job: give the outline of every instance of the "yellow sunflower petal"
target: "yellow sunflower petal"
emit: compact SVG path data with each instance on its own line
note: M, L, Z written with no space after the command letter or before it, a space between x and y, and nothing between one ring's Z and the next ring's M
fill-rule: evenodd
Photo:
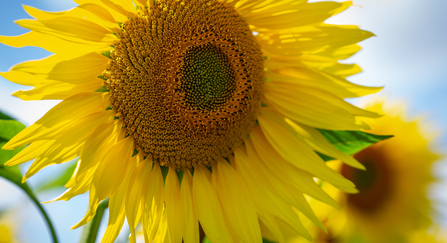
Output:
M121 230L124 223L125 217L125 195L128 187L129 181L133 172L132 170L135 169L136 164L132 164L134 166L129 166L129 170L125 178L119 188L115 193L110 196L109 203L109 218L107 227L103 237L100 243L113 243L116 239ZM134 163L137 161L134 159Z
M356 119L355 115L358 114L370 116L378 116L377 114L358 109L346 102L330 93L323 92L311 89L293 89L293 86L289 86L285 89L279 85L275 85L270 83L266 83L266 98L273 106L276 109L286 116L296 121L316 128L340 130L357 130L370 128L365 123ZM324 117L320 116L324 113Z
M49 147L53 145L54 141L55 140L41 140L43 141L38 141L33 143L26 147L13 157L4 164L6 166L15 166L26 162L36 158L43 151L47 149L49 149Z
M66 83L58 81L50 81L43 83L37 84L32 90L22 91L18 91L12 94L23 100L32 100L55 99L65 99L69 97L74 93L93 92L99 89L103 84L103 80L99 79L95 79L85 83L76 84Z
M104 70L107 66L110 59L104 56L94 52L77 57L73 57L73 55L53 55L44 59L36 61L30 61L18 64L11 69L12 70L30 73L44 79L56 80L71 83L81 83L90 81L96 79Z
M235 150L235 155L237 163L240 167L244 177L249 185L255 202L263 210L268 211L282 221L286 223L291 227L299 234L308 239L312 238L302 224L297 214L292 209L290 205L277 196L276 192L264 189L271 186L263 179L267 176L262 174L259 170L258 172L256 166L256 161L248 159L241 150Z
M35 123L23 130L10 140L3 147L3 149L14 149L24 145L26 145L34 141L54 138L61 135L59 132L66 126L75 120L83 117L98 111L104 110L107 105L105 98L107 95L99 93L81 93L71 97L63 101L54 107Z
M147 242L153 242L154 238L155 238L160 226L160 222L162 215L164 205L165 197L163 186L164 185L163 178L160 168L158 163L154 163L154 167L145 184L143 188L143 205L145 205L145 208L143 212L143 220L146 233L146 236L149 241Z
M317 151L321 153L325 154L331 157L339 159L353 167L361 169L365 169L364 166L357 161L352 157L340 151L330 144L323 136L323 135L313 128L301 124L297 124L286 120L289 125L294 128L295 131L312 147Z
M17 20L16 23L22 27L42 33L54 36L71 42L87 44L102 47L109 46L118 39L117 37L107 29L93 22L73 17L57 17L49 20Z
M361 30L356 26L338 26L324 25L326 26L297 28L274 32L275 31L268 31L256 30L260 32L256 37L258 41L266 51L286 56L296 56L305 53L318 52L353 44L374 36L371 32Z
M257 218L256 212L252 206L251 198L247 197L247 193L243 188L243 183L230 165L224 161L222 161L213 167L212 177L216 177L218 191L218 195L222 204L222 207L226 214L234 230L244 242L262 242L262 237Z
M285 2L281 5L277 4L277 8L273 8L270 6L264 10L252 13L247 16L247 21L259 28L278 29L284 29L293 27L319 23L351 6L353 2L345 2L341 3L333 2L322 2L310 3L302 2L302 4L291 6Z
M343 177L325 165L322 159L320 158L300 140L294 136L291 132L287 131L287 127L282 126L274 121L270 116L262 114L262 115L258 117L261 127L271 145L277 150L280 155L290 163L299 168L309 172L323 180L327 181L343 191L354 193L357 192L353 183ZM313 161L310 163L306 161ZM299 150L295 148L301 148Z
M269 71L266 72L266 78L276 85L278 84L300 87L302 86L327 91L341 98L352 98L375 93L381 90L381 87L369 87L357 85L349 82L344 79L305 68L283 68L279 70Z
M102 52L107 51L108 47L98 47L94 45L83 44L71 42L67 42L67 41L57 37L41 33L34 31L29 32L18 36L0 36L0 43L2 43L9 46L18 47L33 46L40 47L50 52L55 53L87 53L95 51ZM6 77L4 77L13 82L18 82ZM34 85L32 84L22 84L25 85ZM30 81L33 79L29 79ZM28 78L25 79L28 80Z
M182 231L181 208L180 199L181 201L180 186L177 175L175 170L170 169L166 178L165 189L166 205L166 209L167 224L169 228L169 235L172 242L182 242Z
M181 219L183 239L185 243L195 243L199 241L199 228L198 219L196 214L196 210L192 198L192 181L193 179L189 171L184 171L183 177L181 185L180 199L181 205Z
M120 141L109 150L99 164L98 168L95 173L92 184L92 189L95 189L97 193L97 197L101 199L101 200L106 198L116 191L118 187L121 183L125 176L127 172L127 167L130 162L132 153L134 151L132 138L128 137Z
M0 75L6 79L7 79L12 82L22 85L29 86L33 86L37 83L39 82L39 77L36 76L32 74L18 71L10 70L12 71L5 72L1 72ZM0 37L0 41L1 43L1 38L3 37ZM40 80L42 80L41 77Z
M202 227L207 235L211 242L233 242L233 240L225 222L219 200L208 178L207 172L205 168L198 167L194 172L193 181L193 200L197 210L197 215Z
M130 232L129 241L132 243L136 242L136 236L135 229L140 219L141 213L140 200L142 192L143 187L149 173L152 168L152 164L147 161L143 161L140 154L133 157L135 164L138 164L129 180L129 183L126 191L125 200L125 210Z
M119 187L122 183L128 172L128 167L131 163L131 157L133 150L133 141L128 138L122 140L109 149L109 152L104 157L99 164L92 179L89 198L89 209L82 220L71 228L74 229L84 225L90 221L95 216L97 207L101 201L107 198L118 190Z

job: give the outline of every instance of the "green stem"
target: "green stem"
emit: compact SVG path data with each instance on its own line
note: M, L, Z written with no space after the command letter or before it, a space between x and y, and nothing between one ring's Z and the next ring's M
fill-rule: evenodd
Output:
M33 192L27 184L21 182L21 176L14 173L5 169L0 166L0 177L2 177L8 180L16 185L25 191L25 192L38 208L40 212L43 216L49 229L50 230L53 241L53 243L58 243L58 241L55 230L51 221L48 215L37 198L34 194Z
M97 236L98 231L104 212L108 207L108 205L109 199L105 199L107 200L104 200L99 204L97 209L96 214L92 220L86 225L84 227L80 242L85 243L95 243Z

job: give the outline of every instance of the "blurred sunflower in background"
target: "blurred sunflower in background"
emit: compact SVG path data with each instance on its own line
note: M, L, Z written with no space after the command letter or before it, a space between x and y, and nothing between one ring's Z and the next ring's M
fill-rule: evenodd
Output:
M0 211L0 243L17 243L19 242L16 237L16 223L11 213L6 212L2 211L1 213Z
M316 177L347 193L356 192L354 184L326 165L316 152L338 159L353 167L364 168L356 160L333 147L316 129L339 130L360 130L370 128L361 119L379 117L376 113L358 108L343 100L377 92L381 88L365 87L350 83L345 78L362 71L357 65L338 63L361 49L356 43L374 35L355 26L342 26L323 24L326 19L348 8L352 3L292 1L229 0L225 1L209 0L75 0L80 6L63 12L47 12L24 6L32 20L17 20L17 24L32 31L21 36L0 38L0 42L15 47L38 46L56 54L43 59L19 64L1 75L12 82L35 87L31 90L19 91L13 95L25 100L58 99L63 100L35 123L18 134L2 148L11 149L31 144L5 164L11 166L35 159L25 176L24 181L47 166L66 162L78 157L77 168L66 186L68 190L56 200L68 200L89 190L89 209L85 216L75 227L82 226L92 219L100 202L109 197L109 223L102 242L114 242L126 217L131 231L130 241L135 242L135 227L141 221L146 242L199 242L199 227L211 242L262 242L262 237L283 243L284 238L278 225L285 224L307 239L311 238L298 217L302 214L320 227L324 227L305 200L306 195L335 207L337 203L313 181Z
M441 157L431 149L434 136L423 128L422 119L416 119L409 121L405 116L403 106L384 107L384 101L376 101L365 109L385 115L377 119L367 121L371 128L371 133L378 134L393 134L394 137L371 146L354 155L357 160L365 166L366 170L362 171L348 167L338 162L329 162L328 164L354 183L360 192L356 194L344 194L324 182L322 188L339 203L341 211L335 210L313 200L311 204L327 228L328 235L313 226L313 235L317 238L316 242L360 242L371 243L422 242L441 242L438 235L433 235L426 232L431 228L439 228L431 219L434 207L428 196L429 184L435 182L431 173L432 165ZM290 237L289 242L305 242L295 237Z

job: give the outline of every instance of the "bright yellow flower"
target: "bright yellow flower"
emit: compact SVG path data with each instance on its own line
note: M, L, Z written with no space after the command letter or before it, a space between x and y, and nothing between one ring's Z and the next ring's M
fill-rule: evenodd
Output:
M430 171L432 165L439 157L430 147L433 136L424 131L419 120L408 121L405 117L402 107L384 108L382 102L377 102L366 109L385 115L380 118L368 121L371 127L371 133L384 135L393 134L393 138L380 142L358 153L354 157L367 168L365 172L334 162L333 167L340 171L342 175L354 182L360 193L350 195L343 193L326 184L322 187L339 203L341 211L333 210L313 200L314 211L319 211L319 217L328 228L329 234L325 235L322 231L315 228L315 235L318 235L322 242L343 242L352 237L359 237L365 240L361 242L379 243L412 242L437 242L429 239L435 239L425 232L432 221L429 216L432 207L428 197L428 184L434 181ZM414 241L424 236L427 241Z
M103 242L113 242L127 217L131 231L131 243L135 240L134 228L141 220L146 241L198 242L200 225L211 242L261 242L263 236L282 242L283 237L278 227L278 222L287 224L304 237L311 238L298 217L300 212L322 227L305 199L305 194L334 206L336 202L320 189L312 178L317 177L346 192L356 192L354 185L326 165L314 151L339 159L356 168L362 167L358 162L331 146L315 128L335 130L359 130L369 128L359 117L377 117L376 113L357 108L343 100L376 92L381 89L350 84L345 78L362 70L356 65L338 63L361 49L356 43L374 35L355 26L340 26L324 24L324 20L348 8L352 3L323 2L309 3L305 0L155 0L75 0L80 6L64 12L49 13L25 5L25 10L37 20L20 20L16 23L32 31L18 37L0 37L0 42L16 47L39 46L56 54L42 60L21 63L1 75L13 82L35 87L31 90L17 92L13 95L26 100L55 99L63 100L38 121L13 138L3 148L10 149L31 144L6 164L11 166L35 159L23 180L49 165L63 163L79 156L76 172L67 184L68 190L56 200L66 200L89 191L90 201L89 211L75 227L79 227L91 220L100 201L110 197L110 216Z
M18 242L15 236L16 232L16 225L14 224L14 220L10 213L8 213L2 212L2 214L0 217L0 243L14 243Z
M10 229L9 230L8 225L2 224L0 224L0 243L10 243L14 242L12 241Z

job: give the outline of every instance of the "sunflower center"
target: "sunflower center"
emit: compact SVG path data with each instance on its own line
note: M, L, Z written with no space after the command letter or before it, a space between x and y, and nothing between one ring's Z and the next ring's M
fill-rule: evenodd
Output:
M181 75L183 79L181 90L185 95L185 99L188 105L198 108L205 111L212 111L222 107L224 105L229 101L235 89L235 75L228 58L220 49L212 45L208 44L191 48L186 54L184 59L185 63L181 70Z
M116 110L116 116L123 121L124 128L129 136L133 136L137 150L161 165L181 169L211 164L230 154L248 133L255 123L260 106L264 76L262 53L250 29L243 18L230 6L217 0L178 1L161 0L155 2L155 6L148 8L140 8L139 16L130 19L122 25L121 32L117 34L119 39L110 54L112 61L104 73L105 84L110 91L111 108Z
M388 164L389 162L387 158L381 151L379 146L374 145L358 153L354 156L358 161L364 165L366 169L365 171L357 170L349 166L343 165L342 170L342 175L353 182L360 191L358 194L352 194L348 195L348 203L365 213L373 213L382 207L390 197L392 194L392 172L391 172Z

